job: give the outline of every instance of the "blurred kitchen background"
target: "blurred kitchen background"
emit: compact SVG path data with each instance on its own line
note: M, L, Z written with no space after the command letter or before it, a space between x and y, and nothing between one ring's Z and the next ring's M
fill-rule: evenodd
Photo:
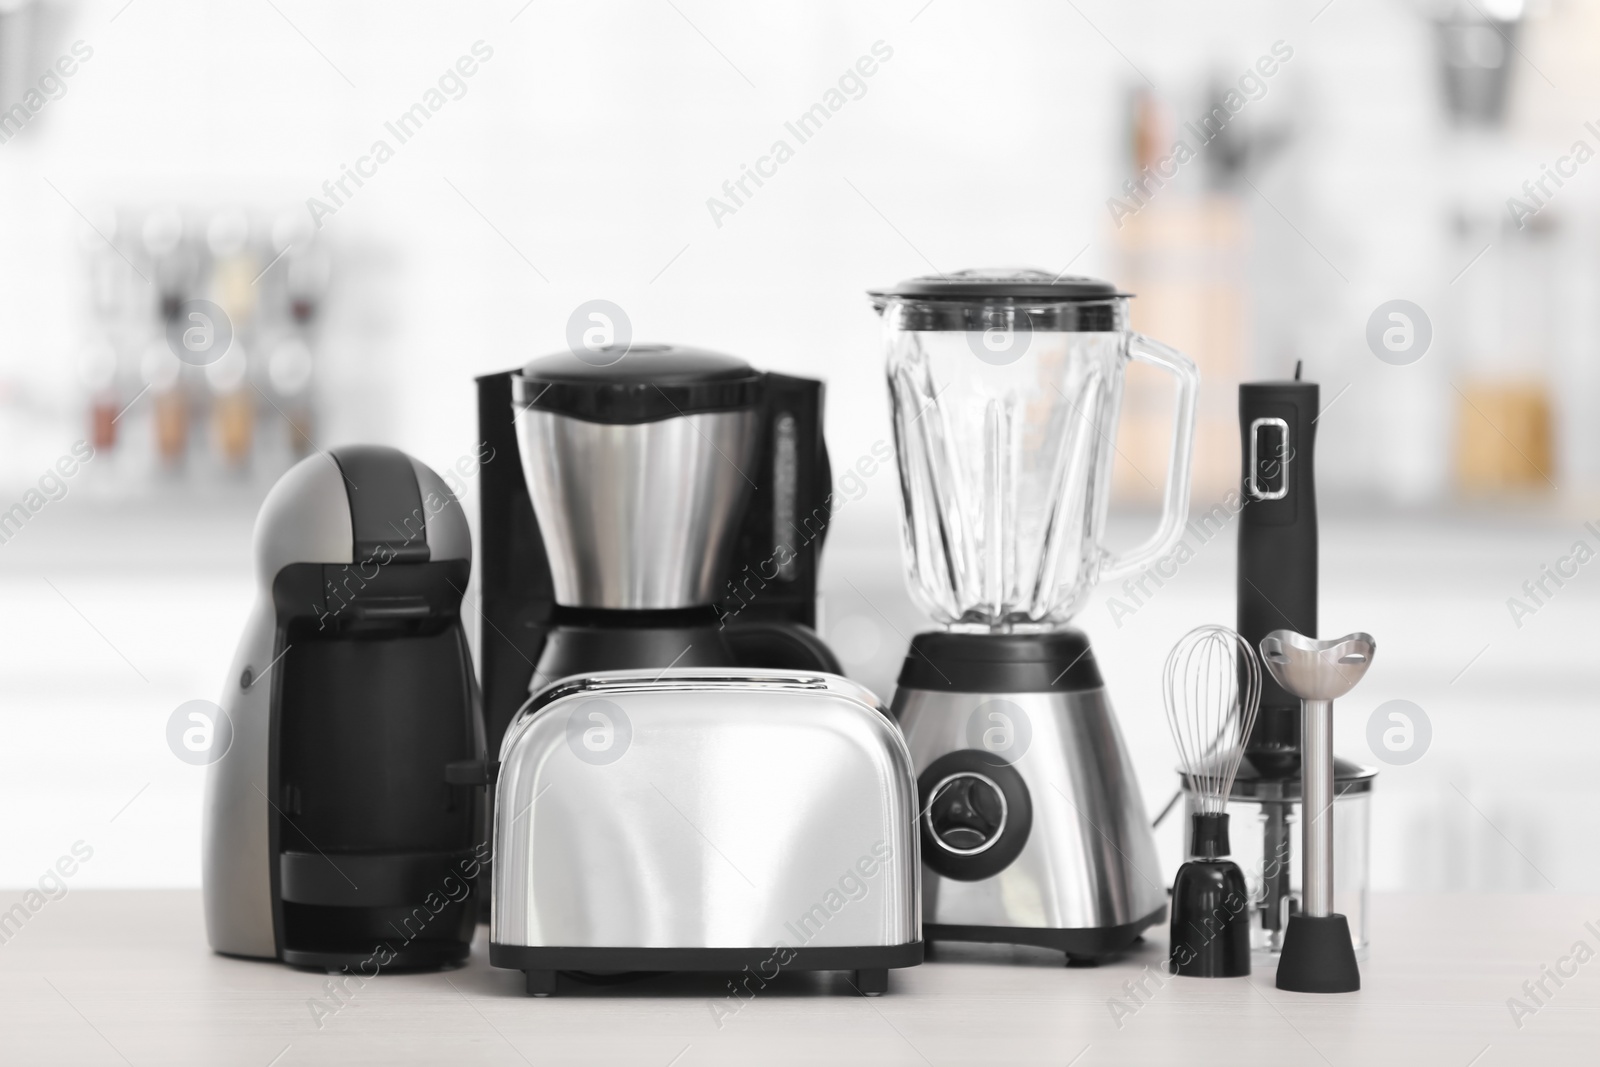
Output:
M857 464L824 554L824 630L853 674L888 699L907 638L923 625L900 580L896 474L871 462L872 444L890 436L876 322L863 290L931 271L1016 264L1108 277L1135 294L1136 326L1192 354L1205 377L1193 499L1197 513L1223 500L1238 476L1236 382L1293 373L1321 382L1322 631L1371 630L1382 649L1368 680L1337 712L1340 753L1380 767L1373 812L1375 890L1600 890L1600 715L1600 564L1531 599L1522 587L1582 541L1600 550L1600 123L1600 3L1370 0L793 3L640 2L313 3L308 0L0 0L0 342L0 510L23 501L29 519L0 535L0 886L27 883L80 837L97 849L75 885L198 885L200 770L172 757L163 733L172 710L190 698L216 699L251 596L250 523L268 486L309 451L356 440L395 444L442 470L476 451L473 377L563 347L569 314L593 298L624 308L636 339L688 342L829 382L827 426L836 474ZM1233 621L1233 530L1228 527L1130 615L1113 615L1105 587L1077 620L1094 638L1153 813L1172 795L1174 758L1159 698L1159 665L1172 641L1196 623ZM1113 537L1142 538L1162 476L1169 396L1135 373L1125 402ZM180 363L164 340L186 300L220 307L234 335L226 357L204 368ZM1433 737L1415 763L1381 763L1367 740L1368 717L1395 698L1423 708ZM1382 305L1409 300L1421 358L1381 359ZM844 102L804 144L784 127L834 89ZM794 155L735 199L725 190L783 138ZM840 82L862 56L878 54L875 74ZM80 441L94 458L53 476Z

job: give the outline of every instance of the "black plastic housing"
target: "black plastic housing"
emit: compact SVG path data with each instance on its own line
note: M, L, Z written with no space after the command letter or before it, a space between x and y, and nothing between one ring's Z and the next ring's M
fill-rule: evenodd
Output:
M1229 816L1224 813L1211 813L1195 812L1191 818L1190 856L1202 859L1216 859L1228 856L1231 851L1229 831Z
M470 654L458 609L471 565L465 560L380 565L369 560L365 565L292 564L280 570L273 585L278 635L272 672L255 683L272 685L269 781L272 897L279 956L288 963L311 967L394 970L436 967L461 962L469 953L476 909L472 888L486 854L487 819L481 787L453 784L446 777L449 764L484 760L484 739Z
M675 611L575 610L558 606L552 611L552 625L539 658L538 681L543 685L571 675L605 670L746 665L843 673L839 663L825 643L807 627L797 624L751 623L722 627L712 608Z
M1076 629L1065 629L1045 632L1001 634L931 631L914 635L896 683L900 688L940 692L992 693L1075 692L1103 688L1103 681L1086 635Z
M1314 459L1315 421L1319 413L1319 388L1316 383L1297 381L1242 383L1239 388L1242 499L1237 548L1236 630L1254 649L1272 630L1289 629L1311 637L1317 634L1318 598L1318 540ZM1258 715L1246 751L1262 772L1287 776L1299 772L1300 703L1263 671ZM1281 420L1287 431L1269 421L1258 426L1258 420Z
M1173 885L1169 948L1170 971L1188 977L1239 977L1251 974L1251 900L1243 873L1235 862L1225 859L1191 859L1180 868Z
M765 976L769 967L793 971L836 970L853 972L848 983L863 995L877 995L888 991L888 969L916 966L924 960L924 943L920 941L898 945L780 948L765 947L742 948L536 947L490 943L490 962L495 967L524 970L527 995L550 996L560 991L560 977L600 982L613 978L644 977L663 972L721 972Z
M922 931L926 942L951 941L1034 946L1064 952L1067 966L1095 966L1124 952L1141 937L1146 929L1166 918L1168 910L1165 904L1131 923L1114 926L1069 928L1047 927L967 925L925 923Z
M1321 918L1295 913L1290 918L1283 945L1276 977L1276 986L1284 990L1309 993L1336 993L1353 992L1360 989L1360 974L1347 919L1344 915L1335 913Z
M553 583L544 546L522 470L513 416L512 371L478 377L478 423L480 440L478 554L481 617L479 651L485 722L490 753L497 753L506 728L527 696L535 665L545 644L555 603Z
M1004 759L984 750L967 748L948 752L928 765L918 778L919 816L918 821L922 860L929 869L942 876L959 881L980 881L994 876L1005 870L1020 854L1030 836L1033 820L1032 797L1019 772ZM934 792L941 782L950 777L971 777L985 780L1004 796L1007 814L992 843L981 852L962 854L943 848L931 825L930 810L936 799Z
M518 404L599 423L630 424L654 421L689 414L744 409L761 405L766 377L735 357L677 346L640 345L621 350L604 350L581 358L572 352L559 352L533 361L513 376L513 398Z

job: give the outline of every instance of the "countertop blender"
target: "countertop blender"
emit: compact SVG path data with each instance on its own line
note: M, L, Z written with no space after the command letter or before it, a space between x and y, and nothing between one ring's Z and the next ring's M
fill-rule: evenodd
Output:
M1067 624L1098 581L1140 571L1174 547L1186 519L1198 371L1187 357L1128 329L1128 297L1106 282L1023 270L967 272L912 280L871 295L881 315L902 491L904 553L913 600L947 628L914 637L892 701L919 776L919 821L924 874L924 938L1037 945L1064 951L1070 962L1091 962L1118 952L1166 914L1166 892L1144 803L1088 638ZM1124 370L1133 359L1161 368L1176 380L1176 415L1162 517L1154 536L1129 552L1113 553L1102 545Z

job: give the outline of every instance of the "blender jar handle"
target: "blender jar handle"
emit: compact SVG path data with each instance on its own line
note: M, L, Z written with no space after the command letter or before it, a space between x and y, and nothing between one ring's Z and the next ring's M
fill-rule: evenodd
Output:
M1188 516L1191 453L1199 380L1198 370L1193 362L1179 351L1135 332L1129 334L1128 353L1131 359L1154 365L1173 375L1177 388L1172 449L1160 523L1154 535L1147 541L1124 553L1113 553L1102 549L1100 580L1111 580L1141 570L1171 549L1180 537Z

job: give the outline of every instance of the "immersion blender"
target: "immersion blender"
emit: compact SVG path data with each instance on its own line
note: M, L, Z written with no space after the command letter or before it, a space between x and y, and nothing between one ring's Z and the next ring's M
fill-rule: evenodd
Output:
M1314 434L1319 405L1319 385L1301 380L1298 363L1294 380L1244 383L1239 386L1243 508L1240 514L1237 553L1236 630L1253 649L1269 633L1280 628L1315 636L1318 611L1318 539L1314 474ZM1250 787L1253 801L1270 793L1288 801L1300 774L1300 700L1267 675L1262 678L1259 711L1245 749L1245 762L1234 793ZM1280 947L1291 889L1291 846L1290 803L1263 803L1263 900L1260 917L1272 948Z
M1273 680L1302 701L1302 910L1290 916L1275 981L1279 989L1311 993L1344 993L1360 989L1360 975L1347 916L1334 911L1334 808L1333 701L1347 694L1362 678L1372 663L1376 644L1369 634L1359 632L1323 642L1289 630L1275 630L1260 643L1261 658Z

